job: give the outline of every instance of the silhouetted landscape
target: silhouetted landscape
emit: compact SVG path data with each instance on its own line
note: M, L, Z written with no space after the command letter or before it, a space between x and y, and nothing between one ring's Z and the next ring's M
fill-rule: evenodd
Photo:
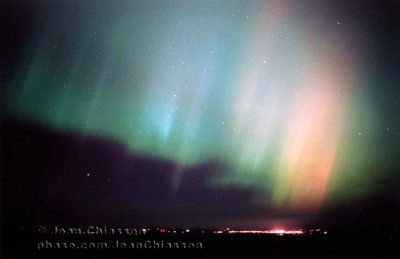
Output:
M384 1L211 0L1 0L0 9L0 259L44 258L249 258L400 258L400 86L400 18L400 2Z
M398 241L400 232L397 226L398 204L383 203L381 199L362 205L355 204L331 215L328 210L315 220L317 226L329 227L329 235L320 235L282 236L269 234L214 234L213 230L219 230L217 223L212 224L214 218L231 216L234 210L240 210L244 215L256 210L245 205L252 192L245 189L220 190L208 187L204 184L210 175L217 173L223 165L215 161L192 168L187 167L183 186L196 186L178 189L174 197L168 190L171 174L175 165L172 161L128 154L123 145L97 137L77 135L70 132L51 131L37 125L3 118L1 122L2 141L2 232L4 245L2 251L5 255L20 258L35 256L39 258L56 256L61 258L75 255L99 257L97 256L152 256L157 255L168 256L185 255L196 256L235 257L255 255L294 256L298 255L320 257L342 255L375 257L384 255L390 257L395 257L399 255ZM204 244L203 249L186 251L163 249L156 251L150 249L119 251L118 249L85 251L51 249L38 251L37 243L42 240L99 242L105 240L115 240L116 236L96 237L40 235L36 230L41 226L93 226L93 225L149 227L155 230L149 234L132 239L128 236L123 238L127 242L142 240L163 240L200 242ZM183 234L161 233L154 229L176 226L185 228L189 224L179 223L179 218L187 218L215 226L202 233L198 230ZM189 202L196 203L209 209L202 211L196 210L181 212ZM369 221L375 216L375 224L367 223L366 214ZM145 206L157 204L156 210ZM162 222L172 222L168 225L160 225ZM269 215L266 209L262 214ZM224 208L224 214L218 209ZM220 197L217 202L213 197ZM156 177L159 181L152 181Z

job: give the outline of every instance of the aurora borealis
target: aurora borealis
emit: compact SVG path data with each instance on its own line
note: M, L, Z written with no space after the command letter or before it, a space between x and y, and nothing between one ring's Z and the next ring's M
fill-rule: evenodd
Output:
M28 32L12 71L5 82L4 111L9 116L40 124L49 129L105 138L125 145L128 152L166 159L176 164L169 190L172 194L179 189L186 169L215 159L227 166L223 174L212 178L207 184L219 188L238 187L252 190L251 205L298 213L315 214L323 207L369 197L386 188L374 183L390 179L398 179L400 138L398 66L388 66L400 56L390 32L379 32L373 25L385 22L385 18L368 16L371 8L363 9L360 3L327 1L158 1L38 1ZM386 47L395 47L387 52Z

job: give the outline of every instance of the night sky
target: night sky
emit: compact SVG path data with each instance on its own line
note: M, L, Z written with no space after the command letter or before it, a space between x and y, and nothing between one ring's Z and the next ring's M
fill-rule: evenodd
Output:
M140 225L179 226L223 226L250 227L303 226L309 224L335 225L359 223L369 225L392 224L400 213L400 115L400 4L394 1L143 1L2 1L2 55L1 59L2 137L3 194L7 208L15 212L32 211L35 222L127 222Z

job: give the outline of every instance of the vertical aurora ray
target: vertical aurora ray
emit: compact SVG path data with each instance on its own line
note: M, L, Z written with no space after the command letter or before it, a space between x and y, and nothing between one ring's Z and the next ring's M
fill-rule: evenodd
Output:
M321 18L324 9L315 3L310 14L295 1L171 1L127 1L112 5L99 2L96 7L74 12L62 8L59 14L48 14L56 22L41 21L29 47L35 46L33 56L17 69L6 97L6 106L10 113L44 123L50 127L72 130L85 134L96 134L125 143L130 151L171 159L178 165L171 189L179 187L182 168L215 159L227 164L229 169L221 179L216 179L215 184L251 186L257 194L255 202L287 209L314 211L321 206L337 175L344 174L336 164L356 175L359 169L339 154L350 148L343 146L353 133L345 127L360 81L356 72L359 61L357 51L350 46L352 30L339 31L337 21ZM359 105L360 111L369 104L362 99ZM71 25L62 21L71 17ZM56 32L62 29L68 37ZM362 118L370 116L361 112ZM334 187L331 195L336 195Z
M324 59L318 62L318 58L311 63L308 69L309 73L304 75L303 82L300 82L298 93L294 99L291 115L288 119L287 126L282 142L279 169L278 182L274 187L273 203L299 209L317 209L325 196L330 179L333 172L344 120L348 108L348 102L353 91L354 83L346 80L352 68L348 68L338 53L325 54Z
M251 182L256 185L260 182L273 182L271 203L281 208L298 209L312 211L318 208L325 197L334 168L347 107L356 83L352 76L354 68L346 59L354 59L350 53L352 51L342 46L335 46L335 35L325 35L320 31L319 37L307 32L313 30L308 28L308 24L294 25L289 18L292 14L289 5L275 2L266 2L262 7L251 31L244 59L248 66L243 66L236 88L237 94L233 102L234 111L232 121L236 135L229 141L240 147L235 160L239 169L239 179L247 178L242 182ZM302 36L292 32L291 37L298 37L299 44L295 45L278 43L285 30L293 30L305 32ZM278 136L281 141L275 141Z

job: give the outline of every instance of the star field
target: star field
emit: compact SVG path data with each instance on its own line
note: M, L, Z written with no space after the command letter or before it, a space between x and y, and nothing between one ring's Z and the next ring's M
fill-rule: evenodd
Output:
M399 92L393 87L398 77L382 77L371 44L380 38L369 26L369 19L353 20L350 15L357 12L357 6L347 11L330 12L333 5L330 1L326 4L291 1L118 1L114 2L98 1L62 1L40 6L20 60L8 85L5 101L7 112L15 116L42 123L51 128L78 132L83 135L95 135L124 143L129 151L169 159L185 166L192 166L214 159L225 163L230 170L209 184L223 186L244 186L252 188L257 194L253 202L285 209L316 211L326 202L337 202L373 192L374 188L369 188L363 193L352 194L349 187L381 177L378 172L365 173L374 160L375 167L386 165L398 166L400 120L393 114L399 106L396 98ZM181 182L182 173L178 167L171 189L176 190ZM85 172L85 177L91 178L92 172Z

